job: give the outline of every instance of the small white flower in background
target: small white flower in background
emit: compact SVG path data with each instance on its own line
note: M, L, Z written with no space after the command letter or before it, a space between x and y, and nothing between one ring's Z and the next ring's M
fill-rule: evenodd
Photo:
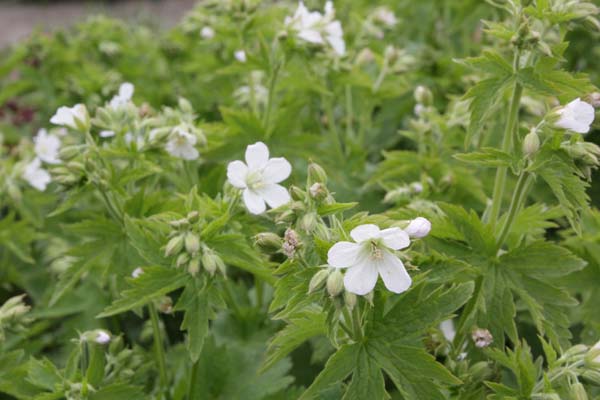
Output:
M197 142L197 137L192 133L191 133L184 128L179 126L173 129L173 131L170 135L165 148L168 153L175 157L181 158L185 160L194 160L199 157L199 153L195 146Z
M246 164L242 161L238 160L229 163L227 170L228 181L235 187L243 190L243 197L245 205L250 212L254 214L262 214L266 209L266 203L272 208L276 208L289 202L291 198L287 190L282 186L278 184L289 177L291 173L291 165L284 157L273 158L269 158L269 151L267 146L263 142L258 142L247 147L245 154Z
M50 164L57 164L61 162L59 158L59 152L61 144L60 140L57 136L49 134L46 129L41 128L36 135L33 140L35 145L34 150L37 157L43 161Z
M397 18L393 11L385 7L379 7L374 12L373 16L376 21L380 22L386 26L391 28L395 26L398 22Z
M95 338L94 341L99 344L106 344L110 342L111 338L109 334L106 331L102 330L98 330Z
M554 123L555 127L570 130L579 133L586 133L590 131L590 126L594 120L595 116L595 111L592 105L577 98L556 111L559 117L558 121Z
M51 182L51 177L49 173L45 169L41 168L41 161L39 158L35 158L35 159L25 166L22 176L31 186L40 191L44 191L49 183Z
M256 70L258 71L252 71L249 78L249 84L242 86L235 90L233 95L240 104L249 104L253 101L260 105L265 105L268 101L268 90L262 83L264 72Z
M416 219L411 220L408 226L403 230L411 237L418 238L422 238L428 235L431 229L431 223L425 218L421 217L417 217Z
M121 83L118 94L113 97L108 105L114 110L120 109L125 106L131 101L134 91L134 85L128 82L126 82L122 84Z
M445 320L440 323L439 328L442 333L444 337L447 341L452 342L456 336L456 332L453 320L451 319L447 319L449 320Z
M214 38L215 34L215 33L214 29L209 26L206 26L202 28L200 34L203 39L207 39L208 40Z
M87 119L87 110L83 104L78 104L70 108L65 106L60 107L56 112L51 118L50 121L52 124L64 126L74 129L78 129L77 124L77 120L81 124L85 123Z
M103 130L99 132L99 136L103 138L107 138L115 136L115 132L111 130Z
M234 52L234 57L240 62L245 63L247 60L246 52L243 50L238 50Z
M143 269L140 267L136 267L132 273L131 272L131 277L133 278L137 278L144 273Z
M402 262L393 252L407 247L411 244L408 234L399 228L392 228L381 230L374 224L365 224L354 228L349 234L356 243L344 241L335 244L328 250L328 264L335 268L348 268L344 278L344 287L350 292L359 295L364 295L369 293L373 290L380 275L387 289L395 293L401 293L407 290L411 285L412 281Z
M414 182L409 185L409 186L412 191L417 194L422 193L423 189L423 185L419 182Z
M310 12L305 6L301 0L293 16L286 17L284 21L285 26L288 27L295 32L298 38L307 42L315 44L323 44L328 43L338 55L345 55L345 44L342 27L340 21L334 20L335 12L332 1L328 1L325 6L325 14L315 11Z

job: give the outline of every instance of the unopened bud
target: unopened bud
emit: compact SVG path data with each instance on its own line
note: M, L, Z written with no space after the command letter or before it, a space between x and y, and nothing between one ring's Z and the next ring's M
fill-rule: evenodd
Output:
M190 224L192 224L196 223L199 219L199 212L197 211L192 211L188 213L186 218Z
M431 91L426 87L422 85L420 85L415 88L414 93L414 97L416 102L424 106L430 106L433 102L433 95Z
M303 190L298 187L294 185L293 184L290 188L290 194L292 198L293 199L297 201L304 201L306 196L306 194Z
M357 297L355 294L348 291L344 291L344 301L347 307L351 310L354 308L357 302Z
M143 269L140 267L136 267L132 273L131 272L131 277L133 278L137 278L144 273Z
M323 185L319 182L316 182L310 186L309 191L311 197L315 199L320 200L324 199L327 195L327 191Z
M540 144L540 140L538 135L535 129L532 129L525 137L523 141L523 152L526 156L530 158L539 150Z
M480 328L476 328L472 333L472 339L476 347L480 348L484 348L489 346L493 341L493 337L489 330Z
M177 257L176 264L177 267L181 267L183 265L187 264L190 258L189 254L185 252L183 252Z
M177 254L183 249L184 243L184 239L183 235L178 235L169 240L165 249L165 256L168 257L173 256L171 255Z
M188 272L193 276L194 276L199 272L200 268L200 259L197 255L189 261L188 266Z
M588 400L588 396L584 386L580 382L576 382L571 385L570 391L571 393L571 399L576 400Z
M299 222L298 223L298 227L302 229L304 231L308 233L312 232L315 227L317 224L317 217L316 213L312 212L309 212L302 216Z
M324 169L317 163L311 162L308 167L308 179L309 185L318 182L323 184L327 184L327 175Z
M254 242L257 247L266 252L271 252L280 251L283 241L277 234L270 232L263 232L254 236Z
M411 220L408 226L404 230L410 237L417 238L422 238L428 235L431 229L431 223L425 218L421 217L417 217L416 219Z
M598 386L600 386L600 372L595 370L586 370L582 375L584 379L585 379L593 383Z
M341 294L344 288L344 279L343 275L339 269L335 269L332 273L330 273L327 279L327 284L326 282L328 292L331 297L335 297Z
M199 251L200 247L200 241L197 235L193 233L189 232L185 235L185 245L186 251L190 254L195 254Z
M59 158L62 160L69 160L81 154L81 153L85 147L86 146L80 145L72 145L70 146L66 146L62 147L59 151Z
M173 311L173 303L172 299L168 296L164 296L157 300L157 309L162 313L167 314L171 314Z
M327 269L322 269L314 275L313 276L310 281L308 290L308 294L311 294L318 290L319 290L324 287L325 283L326 280L329 275L329 270Z
M592 93L586 97L586 101L590 104L595 108L600 108L600 92L594 92Z

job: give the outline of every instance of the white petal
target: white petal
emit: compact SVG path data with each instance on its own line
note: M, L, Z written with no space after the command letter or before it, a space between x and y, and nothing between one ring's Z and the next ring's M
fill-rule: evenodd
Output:
M258 192L263 198L271 208L276 208L285 204L289 202L291 199L289 192L283 186L276 184L268 184L260 188Z
M404 267L403 263L394 255L386 251L383 254L383 258L377 265L377 269L382 278L387 289L395 293L401 293L407 290L412 285L412 280Z
M399 250L408 247L410 244L410 239L408 234L404 231L399 228L388 228L390 229L385 229L380 232L379 237L382 238L385 245L386 246L394 250Z
M199 157L199 153L198 150L193 147L189 146L184 147L180 148L180 157L184 159L189 161L197 159ZM140 143L139 139L137 143L138 147L142 147L139 145L143 144L143 139Z
M269 157L269 151L267 146L262 142L258 142L247 147L245 154L246 163L250 170L255 170L260 169L265 167L268 161Z
M128 82L122 83L119 89L119 96L123 99L121 100L127 101L131 100L132 97L134 92L134 85Z
M456 332L453 321L452 319L449 319L442 321L439 326L439 328L442 332L443 336L449 341L453 341L456 335Z
M358 243L379 237L380 229L376 225L372 224L366 224L355 227L350 233L350 236Z
M364 295L370 293L374 288L377 281L378 273L375 265L365 260L365 262L354 266L346 271L344 278L344 287L350 292L359 295Z
M345 54L345 42L343 38L329 35L328 37L327 35L327 40L333 49L337 54L341 56Z
M103 138L106 138L115 136L115 132L111 130L103 130L99 132L99 136Z
M265 182L270 183L278 183L288 178L291 173L291 166L289 162L283 157L273 158L269 159L263 171L263 178Z
M234 187L238 188L243 189L247 187L246 183L246 179L248 172L248 168L245 163L239 160L229 162L227 169L227 174L228 180Z
M361 247L359 244L350 242L343 241L335 244L329 249L328 254L328 264L333 267L338 268L346 268L354 265L360 260Z
M253 214L259 214L263 213L266 209L266 205L264 201L260 195L254 192L249 189L245 189L243 192L243 196L244 202L248 210Z
M304 29L298 33L298 37L301 39L306 41L310 43L320 44L324 43L321 35L318 31L311 29Z

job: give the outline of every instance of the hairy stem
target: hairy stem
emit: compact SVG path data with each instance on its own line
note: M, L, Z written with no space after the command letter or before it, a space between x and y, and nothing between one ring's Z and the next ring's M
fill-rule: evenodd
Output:
M521 207L526 200L528 187L533 175L524 170L520 174L512 197L507 216L502 227L496 243L498 249L500 249L504 243L511 229L515 219Z
M507 121L504 132L502 144L502 151L506 152L510 152L512 147L514 132L518 124L518 114L522 92L522 87L519 83L515 82L511 99L509 105L509 112ZM494 227L499 217L506 184L506 179L508 168L504 166L498 168L496 174L491 207L489 217L489 223ZM518 50L514 56L513 69L515 73L518 71L520 58Z
M163 345L162 335L160 330L158 313L154 304L150 303L148 307L149 313L151 318L151 322L153 331L154 344L157 362L158 363L160 383L160 391L163 395L166 393L167 383L166 361L165 356Z

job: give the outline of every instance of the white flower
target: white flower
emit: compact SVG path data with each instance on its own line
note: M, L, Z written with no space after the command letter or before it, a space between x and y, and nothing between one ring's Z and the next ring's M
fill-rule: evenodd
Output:
M74 129L78 129L77 122L81 124L85 123L87 119L87 110L83 104L77 104L71 108L64 106L60 107L56 112L51 118L50 121L52 124L65 126Z
M194 160L198 158L199 154L198 150L194 147L197 141L197 137L193 134L181 127L176 127L171 134L165 148L167 152L173 156L187 160Z
M376 20L382 23L388 27L394 27L398 21L393 11L385 7L377 8L373 15Z
M243 198L246 206L249 211L254 214L262 214L266 209L266 203L272 208L276 208L285 204L291 200L289 193L284 187L278 184L289 177L291 170L291 164L284 158L269 158L269 151L266 145L262 142L258 142L247 147L245 155L246 164L242 161L238 160L229 163L227 170L228 181L235 187L243 190Z
M99 344L107 344L111 339L110 335L105 331L103 330L98 330L95 338L94 341Z
M128 82L126 82L122 84L121 83L118 94L113 97L108 105L114 110L116 110L121 108L128 104L131 100L134 92L134 85Z
M207 40L211 39L215 36L215 32L214 29L209 26L206 26L202 28L200 34L203 39L207 39Z
M41 168L41 161L39 158L35 158L35 159L25 166L22 176L30 185L40 191L44 191L49 183L51 182L51 177L49 173L45 169Z
M43 161L47 163L53 164L57 164L61 162L59 158L59 152L61 144L60 140L57 136L53 135L49 135L47 131L43 128L38 131L36 136L33 140L35 144L34 149L36 156Z
M344 241L335 244L328 250L328 264L335 268L349 268L344 277L344 283L346 290L361 296L371 292L374 288L380 274L387 289L395 293L401 293L407 290L411 285L412 281L403 264L393 251L405 248L411 244L408 234L399 228L392 228L381 230L375 225L371 224L357 226L349 233L356 243Z
M577 98L555 112L559 115L558 121L554 125L559 128L570 130L579 133L586 133L590 130L590 126L594 120L595 114L593 106Z
M453 320L451 319L447 319L449 320L445 320L440 323L439 328L447 341L452 342L456 336L456 332Z
M99 132L99 136L103 138L107 138L115 136L115 132L111 130L103 130Z
M243 50L238 50L234 52L234 57L240 62L244 63L247 61L247 57L245 51Z
M298 38L307 42L320 45L328 43L339 56L345 54L345 42L343 38L343 32L340 21L334 20L335 12L332 1L328 1L325 6L325 14L323 15L319 12L315 11L311 12L305 7L302 1L300 1L298 7L293 16L285 18L284 24L296 33Z
M431 229L431 223L425 218L421 217L417 217L416 219L411 220L408 226L403 230L411 237L422 238L428 235Z
M135 271L132 271L131 276L133 278L137 278L144 273L143 269L140 267L138 267L133 270Z

